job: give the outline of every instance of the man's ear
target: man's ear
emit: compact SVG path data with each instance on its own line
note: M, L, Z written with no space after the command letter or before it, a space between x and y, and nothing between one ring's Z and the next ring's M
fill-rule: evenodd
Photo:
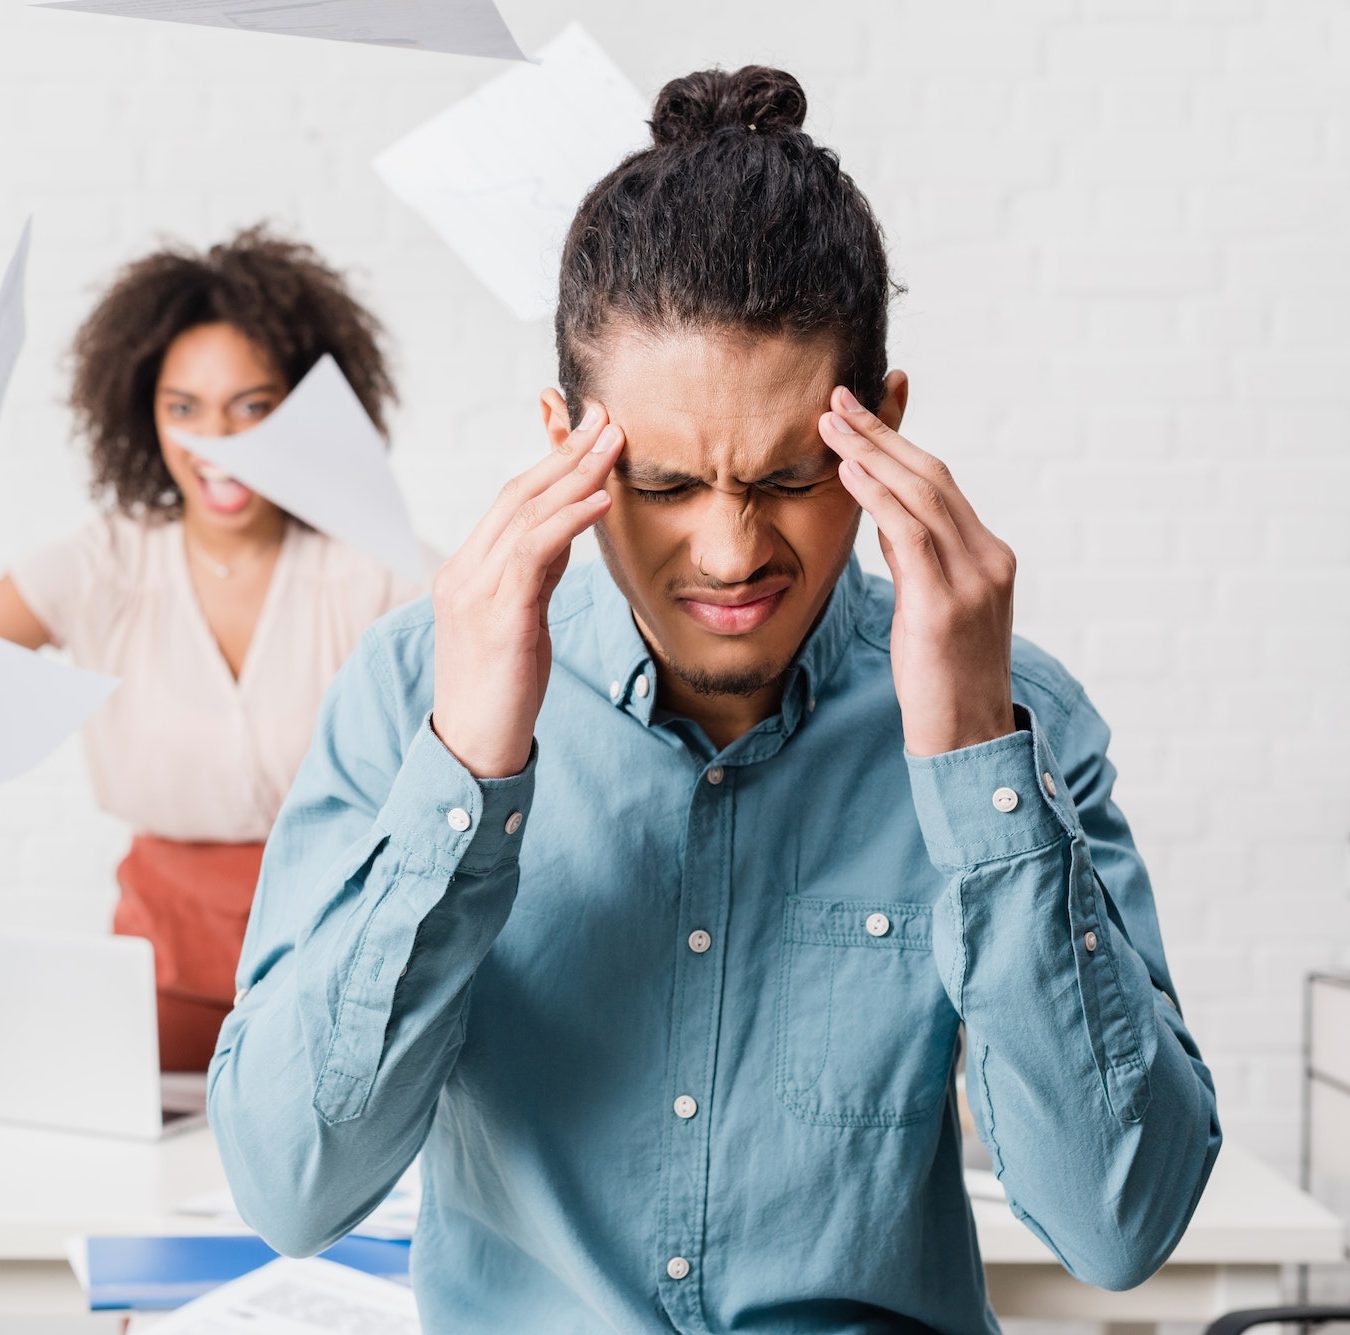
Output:
M883 398L875 413L891 430L898 430L907 404L908 392L908 376L903 370L893 369L885 376Z
M559 449L572 430L569 413L564 398L556 388L551 387L542 391L539 400L544 427L554 449Z

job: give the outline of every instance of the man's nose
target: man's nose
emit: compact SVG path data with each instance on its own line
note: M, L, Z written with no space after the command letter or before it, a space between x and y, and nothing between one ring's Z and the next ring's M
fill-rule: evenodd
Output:
M691 540L691 553L697 570L723 584L734 585L745 582L773 558L773 545L767 525L757 517L744 496L715 494Z

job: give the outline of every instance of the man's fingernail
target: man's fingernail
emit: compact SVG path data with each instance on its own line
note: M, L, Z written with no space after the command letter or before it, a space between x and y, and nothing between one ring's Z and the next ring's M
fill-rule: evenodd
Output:
M860 410L862 406L860 403L847 387L841 386L841 401L846 410L852 411L856 411Z
M592 452L603 452L609 449L618 442L620 435L618 428L612 423L605 427L593 448Z
M599 406L595 404L591 404L587 408L585 413L579 424L579 429L589 429L595 427L600 421L602 414Z
M857 434L845 419L838 414L833 412L829 414L829 421L832 427L841 433L846 434Z

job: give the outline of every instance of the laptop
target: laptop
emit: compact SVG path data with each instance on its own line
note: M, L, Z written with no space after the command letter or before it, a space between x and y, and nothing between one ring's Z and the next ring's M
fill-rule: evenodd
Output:
M54 1129L99 1133L148 1141L205 1123L206 1076L195 1072L160 1075L154 961L152 943L140 938L0 926L0 1121Z

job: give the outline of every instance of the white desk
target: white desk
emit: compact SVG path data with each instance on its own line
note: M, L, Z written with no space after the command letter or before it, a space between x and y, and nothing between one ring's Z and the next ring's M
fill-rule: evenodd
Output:
M1125 1292L1098 1291L1069 1277L1050 1252L997 1201L976 1200L975 1212L993 1303L999 1316L1102 1321L1119 1335L1170 1320L1204 1321L1232 1308L1267 1305L1278 1300L1281 1265L1337 1262L1343 1257L1343 1226L1332 1214L1239 1147L1226 1142L1188 1232L1165 1267L1144 1285ZM64 1240L73 1233L196 1233L220 1231L214 1221L173 1214L180 1201L223 1185L223 1174L209 1130L187 1132L150 1146L96 1138L0 1127L0 1331L9 1317L82 1313L83 1297L65 1259Z

